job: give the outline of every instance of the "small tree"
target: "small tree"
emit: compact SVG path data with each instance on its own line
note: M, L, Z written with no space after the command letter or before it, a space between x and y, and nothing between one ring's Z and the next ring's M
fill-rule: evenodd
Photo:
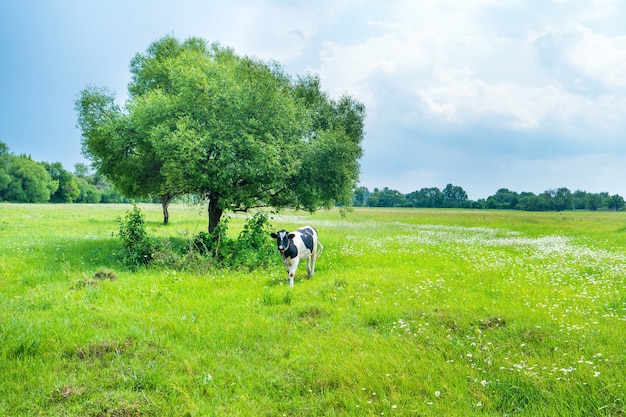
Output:
M79 195L76 200L77 203L92 203L90 204L100 203L102 198L102 193L97 187L90 183L84 178L79 177L75 180L80 191Z
M448 184L442 192L443 202L443 207L450 208L461 208L466 206L468 202L468 197L466 193L461 186L453 186L452 184Z
M133 203L133 208L126 212L124 219L118 219L120 225L119 230L119 235L125 250L125 260L132 266L147 264L152 261L154 253L155 247L154 243L145 230L145 224L143 215L137 206Z
M354 194L352 200L353 205L358 207L362 207L366 206L366 202L368 197L370 193L367 187L361 186L354 190Z
M560 211L567 210L571 210L573 207L573 199L571 191L567 188L563 187L558 189L554 192L553 197L554 203L556 210Z
M624 198L619 195L615 195L611 196L608 204L608 208L610 209L614 209L615 211L619 211L623 209L624 208L626 203L625 202Z
M58 182L58 189L50 196L50 201L54 203L71 203L75 201L80 194L80 189L73 174L63 168L62 164L60 162L50 163L44 162L43 164L53 180Z

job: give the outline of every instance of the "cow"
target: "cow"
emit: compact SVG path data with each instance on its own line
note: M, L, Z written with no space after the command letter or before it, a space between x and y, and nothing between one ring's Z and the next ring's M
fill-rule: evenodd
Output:
M283 229L275 233L271 233L270 236L277 240L277 246L287 271L290 287L294 287L294 278L300 259L307 259L307 266L308 276L312 277L314 273L315 263L317 258L321 253L323 249L322 245L318 240L318 235L316 229L310 226L304 226L291 233Z

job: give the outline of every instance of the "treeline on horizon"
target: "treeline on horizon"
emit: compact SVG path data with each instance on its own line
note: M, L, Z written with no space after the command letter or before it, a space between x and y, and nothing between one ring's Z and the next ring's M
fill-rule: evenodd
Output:
M606 193L590 193L578 190L573 192L566 188L546 191L538 195L531 192L518 193L505 188L499 189L493 196L475 201L470 200L462 187L449 184L442 190L435 187L421 189L405 194L387 187L371 191L366 187L355 188L352 204L357 207L397 207L442 208L503 209L535 211L593 210L624 210L626 205L623 197ZM79 163L74 165L74 172L67 171L60 162L51 163L34 161L30 155L15 155L10 152L8 146L0 141L0 202L35 203L126 203L139 201L158 203L159 198L138 200L122 195L105 176L95 173L85 164ZM187 195L178 200L190 201Z
M578 190L573 192L566 188L550 189L538 195L531 192L517 192L504 188L499 189L494 195L475 201L470 200L462 187L449 184L442 190L435 187L420 189L407 194L386 187L381 190L377 188L370 192L367 187L360 187L355 190L353 201L353 205L359 207L404 207L427 208L460 208L483 209L501 209L530 211L601 210L611 210L620 211L625 209L625 199L619 195L610 195L606 192L594 193Z
M33 203L124 203L132 202L137 200L127 198L117 191L106 177L94 172L85 164L80 163L75 164L74 172L67 171L60 162L51 163L34 161L30 155L23 154L19 155L12 154L6 144L0 141L0 202Z

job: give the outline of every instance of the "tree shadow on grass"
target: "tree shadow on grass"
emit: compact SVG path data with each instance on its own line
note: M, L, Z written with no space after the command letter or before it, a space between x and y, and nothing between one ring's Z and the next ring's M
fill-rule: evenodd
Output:
M112 238L108 239L94 239L78 240L60 239L52 244L48 245L42 249L44 257L39 261L44 268L59 269L63 269L68 271L82 271L97 268L118 268L123 266L120 261L122 251L124 250L120 242L117 239Z
M38 263L47 268L57 268L62 267L73 270L79 270L97 268L126 268L123 261L125 248L117 237L95 239L89 238L82 240L60 238L40 248L36 256ZM173 252L179 255L183 254L188 248L189 238L168 237L170 238L159 238L160 250Z

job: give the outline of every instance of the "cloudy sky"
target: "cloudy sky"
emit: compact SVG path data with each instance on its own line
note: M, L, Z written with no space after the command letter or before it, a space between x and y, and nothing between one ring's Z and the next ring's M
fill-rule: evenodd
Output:
M449 183L462 187L473 201L493 194L500 188L538 193L561 187L626 196L626 4L623 0L253 0L247 1L71 0L0 0L0 139L16 154L27 153L37 161L60 162L69 170L83 161L74 105L78 92L90 84L109 87L123 103L129 78L129 60L159 38L170 34L182 40L193 35L234 48L237 53L280 62L291 75L320 74L323 88L335 98L347 93L366 104L367 112L361 184L371 189L387 187L406 193L425 187L443 188Z

